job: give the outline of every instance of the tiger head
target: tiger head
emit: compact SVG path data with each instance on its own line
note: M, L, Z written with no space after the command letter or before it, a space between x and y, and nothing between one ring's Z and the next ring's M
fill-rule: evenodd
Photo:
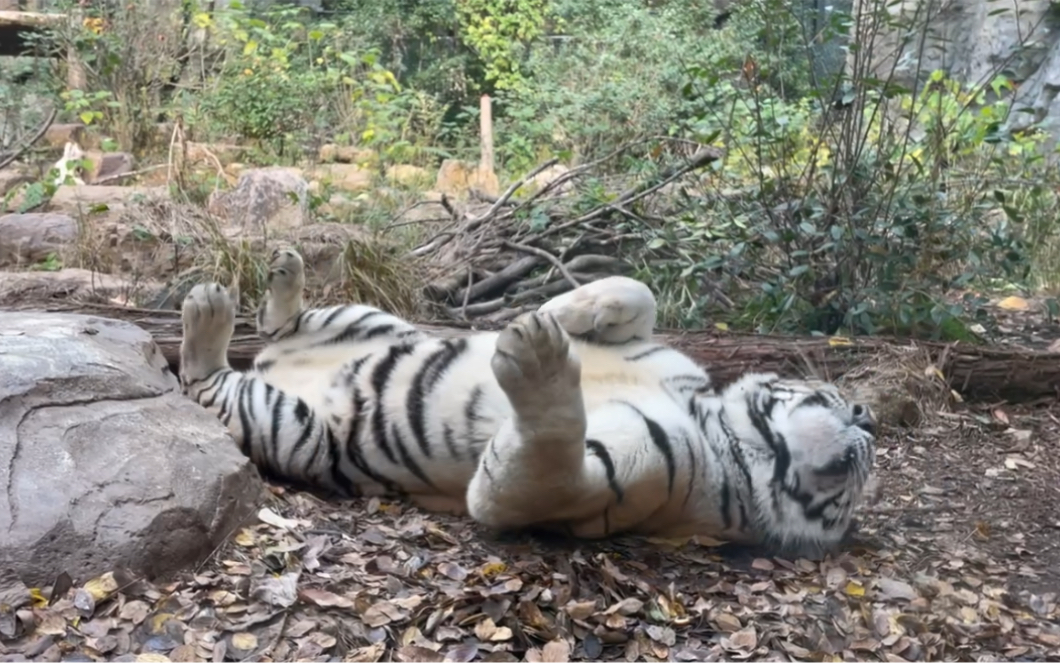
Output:
M814 380L784 380L773 374L748 374L729 386L721 395L728 422L739 441L739 448L745 460L755 511L753 526L761 543L788 556L819 557L840 543L852 526L853 512L861 499L874 465L876 428L875 418L867 405L847 402L833 383Z

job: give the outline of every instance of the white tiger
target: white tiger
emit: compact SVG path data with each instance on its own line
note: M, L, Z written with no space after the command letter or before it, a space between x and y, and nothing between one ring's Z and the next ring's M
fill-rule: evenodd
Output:
M217 284L196 285L184 301L180 375L184 393L216 414L264 475L348 495L401 495L428 509L465 513L492 529L543 527L591 538L622 532L672 537L698 534L732 542L764 546L777 554L817 556L834 548L847 531L875 460L875 420L866 405L848 403L830 382L779 379L775 374L749 373L716 394L706 373L686 355L651 340L657 303L648 287L632 279L613 276L578 288L513 321L505 330L444 339L419 331L409 323L375 308L357 304L303 309L304 266L297 252L282 249L273 255L267 295L257 314L258 333L268 342L248 373L231 370L226 357L236 315L233 295Z

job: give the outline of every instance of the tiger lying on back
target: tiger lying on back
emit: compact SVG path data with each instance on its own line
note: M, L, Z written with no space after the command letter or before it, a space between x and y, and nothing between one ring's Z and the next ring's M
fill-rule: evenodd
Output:
M184 301L181 376L184 393L216 413L264 475L349 495L402 495L429 509L469 513L476 521L495 528L547 527L585 538L623 532L668 536L698 534L739 543L764 545L777 554L817 556L833 548L845 534L875 459L874 421L866 406L847 403L831 383L783 380L774 375L749 373L716 395L705 372L683 353L651 341L656 303L647 286L625 277L611 277L580 287L515 320L502 332L481 332L458 338L440 338L416 330L411 324L370 306L353 305L303 310L304 266L296 251L276 251L269 276L269 291L257 315L258 332L268 343L248 373L234 372L225 358L234 327L234 298L218 284L197 285Z

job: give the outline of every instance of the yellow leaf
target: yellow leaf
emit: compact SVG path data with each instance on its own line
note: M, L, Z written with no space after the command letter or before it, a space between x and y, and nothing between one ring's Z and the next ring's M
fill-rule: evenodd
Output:
M828 342L830 347L844 346L848 346L853 344L850 339L843 337L831 337Z
M849 581L845 587L843 592L852 597L863 597L865 594L865 587L854 581Z
M480 573L484 576L489 577L504 572L506 569L506 565L502 562L496 561L494 562L490 562L486 564L480 569Z
M250 530L246 528L242 528L234 538L235 544L245 547L253 547L256 541L254 533Z
M715 323L715 328L721 331L728 331L729 327L726 323L722 322Z
M85 583L84 588L92 597L98 603L114 592L118 591L118 585L111 572L109 572L99 577L92 579Z
M250 651L257 647L258 641L257 637L253 634L248 632L239 632L232 635L232 646L241 651Z
M48 603L48 599L44 597L40 589L38 588L30 588L30 593L34 607L41 608L46 607Z
M998 302L998 307L1006 310L1021 311L1026 311L1029 307L1028 302L1023 298L1016 296L1009 296Z

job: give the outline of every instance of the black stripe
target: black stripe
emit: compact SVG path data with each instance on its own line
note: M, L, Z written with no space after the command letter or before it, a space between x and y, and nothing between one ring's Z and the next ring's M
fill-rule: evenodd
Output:
M672 446L668 436L663 428L655 421L647 416L637 407L629 403L623 403L635 411L644 421L649 433L650 438L655 446L663 455L667 466L668 476L668 494L672 496L676 473L676 464Z
M476 385L473 389L465 405L464 412L464 416L467 427L467 432L469 439L472 435L474 424L482 419L477 410L484 393L482 385Z
M343 312L347 310L347 307L343 306L337 306L325 319L320 325L321 329L325 328L329 326L333 323L335 319L339 317Z
M603 443L594 439L588 439L584 441L587 448L593 455L599 458L604 466L609 488L615 495L618 503L622 503L624 496L624 492L621 486L617 483L614 461L609 452Z
M368 406L368 401L354 385L353 390L353 415L349 432L343 448L354 467L364 475L386 489L393 491L397 489L396 484L370 466L363 452L361 444ZM363 363L359 362L353 366L355 371L360 369Z
M343 330L333 337L325 341L323 345L329 345L338 344L353 340L359 340L362 336L363 329L361 327L362 323L375 316L384 315L382 311L376 310L370 310L346 326Z
M397 364L402 357L410 354L414 350L413 346L404 345L402 346L391 346L386 357L378 363L371 377L371 383L374 390L375 404L372 421L372 438L381 449L391 463L398 464L397 458L389 443L386 416L384 410L384 400L386 387L392 377Z
M325 428L323 433L324 437L322 441L327 448L330 454L331 462L329 470L334 485L338 486L348 494L352 496L358 493L356 486L352 480L342 472L341 463L342 453L337 439L330 429Z
M443 440L451 457L457 460L462 460L462 455L457 447L455 439L455 434L451 427L446 423L443 427Z
M447 370L458 357L465 352L467 345L466 339L459 339L455 341L445 340L441 348L425 360L415 376L406 400L406 406L410 427L421 450L426 457L432 457L433 451L426 434L428 413L425 400L428 394L432 393L435 386Z
M268 403L270 395L274 397L273 403L269 406L269 414L271 418L270 424L270 440L268 441L272 450L272 454L277 470L284 465L281 461L279 447L279 435L281 420L285 398L284 392L276 389L266 382L266 398Z
M683 438L689 458L688 483L688 489L684 500L683 505L687 506L695 488L697 476L697 460L694 448L690 436L686 433L682 433Z
M240 442L240 448L243 454L253 460L250 436L250 422L248 413L246 407L245 393L250 380L245 377L239 384L237 388L236 397L238 410L242 431L242 438Z
M658 353L670 350L669 346L659 345L633 355L624 358L625 360L630 362L637 361Z
M427 475L411 455L396 425L392 425L391 428L392 439L394 440L398 453L407 469L428 486L436 489L433 483Z

